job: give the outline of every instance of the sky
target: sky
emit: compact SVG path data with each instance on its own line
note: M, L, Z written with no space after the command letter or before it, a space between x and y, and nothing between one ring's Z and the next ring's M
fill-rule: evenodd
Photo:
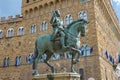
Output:
M0 17L6 17L7 19L7 17L12 15L13 16L18 15L16 14L21 14L21 10L22 0L0 0ZM117 16L119 20L119 24L120 22L120 0L112 0L112 3Z
M120 22L120 0L113 0L112 2L113 8L114 6L114 11L115 11L117 16L119 20L119 24Z
M7 18L9 16L13 16L13 17L18 14L21 14L21 10L22 0L0 0L0 17L6 17Z

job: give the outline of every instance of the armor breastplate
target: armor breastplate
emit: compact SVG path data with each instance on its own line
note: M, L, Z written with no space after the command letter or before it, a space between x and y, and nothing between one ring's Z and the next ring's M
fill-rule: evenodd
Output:
M63 25L63 21L57 18L56 19L54 23L55 24L58 26L62 26Z

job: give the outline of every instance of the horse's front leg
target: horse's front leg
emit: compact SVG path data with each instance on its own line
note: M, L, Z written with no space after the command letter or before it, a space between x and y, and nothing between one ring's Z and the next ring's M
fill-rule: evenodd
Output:
M44 59L44 63L46 63L50 68L52 72L53 73L57 73L57 71L54 67L49 64L48 60L51 58L52 54L53 53L50 54L49 52L49 56L47 53L47 57L45 61Z
M32 75L37 76L39 76L38 69L38 61L40 57L41 57L43 52L37 51L35 51L35 58L33 62L33 69L34 71Z
M57 73L57 71L54 67L50 65L48 61L44 61L50 68L52 72L53 73Z
M72 60L74 61L74 65L75 64L80 61L80 59L81 51L79 49L73 48L72 49L75 53L74 54L78 53L76 54L78 54L77 59Z
M71 63L71 72L76 73L75 69L74 71L74 66L75 54L72 54Z

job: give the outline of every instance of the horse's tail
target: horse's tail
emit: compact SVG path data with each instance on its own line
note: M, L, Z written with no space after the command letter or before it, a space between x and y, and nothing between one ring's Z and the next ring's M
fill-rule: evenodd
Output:
M35 58L36 58L38 54L37 45L37 39L35 42L34 54Z
M37 62L35 62L37 58L38 53L37 46L37 39L35 42L34 54L33 65L32 69L33 67L33 70L36 69L36 65L35 67L36 63Z

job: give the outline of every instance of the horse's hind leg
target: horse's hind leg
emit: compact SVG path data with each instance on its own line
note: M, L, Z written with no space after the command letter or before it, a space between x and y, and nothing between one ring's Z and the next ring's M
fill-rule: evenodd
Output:
M75 55L77 53L78 54L77 57L78 55L77 59L74 59L73 62L75 64L80 61L80 59L81 51L77 49L73 48L72 49L74 52Z
M39 75L38 70L38 66L37 68L39 58L41 57L43 53L37 50L35 50L35 58L33 62L33 69L34 71L33 75L35 76Z
M47 53L47 57L45 61L43 62L45 63L49 66L52 72L53 73L57 73L57 71L54 67L49 64L48 60L51 58L52 54L53 53L49 53L48 55Z
M73 50L72 54L71 67L71 72L72 72L76 73L74 69L74 64L75 64L80 61L80 59L81 51L77 49L73 48L72 50ZM76 53L78 54L77 59L75 59Z
M71 65L71 72L76 73L74 69L74 62L75 54L72 54Z

